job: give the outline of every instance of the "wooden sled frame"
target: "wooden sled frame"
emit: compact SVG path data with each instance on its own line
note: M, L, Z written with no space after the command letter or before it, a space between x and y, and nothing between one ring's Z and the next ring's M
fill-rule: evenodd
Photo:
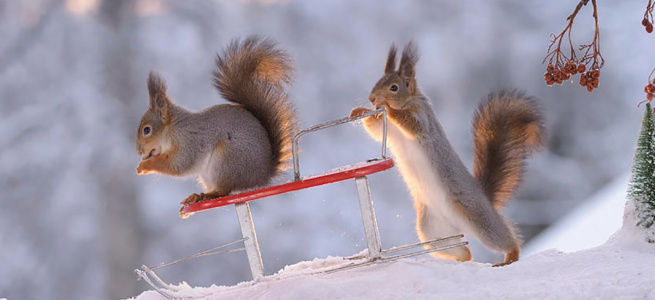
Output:
M196 203L184 204L183 209L187 214L224 206L234 204L243 238L237 242L243 241L253 279L256 281L264 276L264 267L249 204L250 201L288 192L351 179L355 180L367 246L367 254L351 258L361 260L342 266L325 271L330 272L386 261L468 245L467 241L461 241L463 235L449 237L383 250L381 246L380 238L368 181L367 175L387 170L394 166L394 161L386 156L387 132L387 113L383 108L358 116L344 118L316 125L301 131L293 137L292 144L294 175L293 181ZM383 119L383 131L381 153L380 157L363 162L331 170L325 173L306 177L301 177L298 150L299 139L309 133L336 126L341 124L354 122L373 115L381 115ZM140 279L144 279L159 292L166 297L172 296L162 293L161 289L175 290L172 286L164 283L154 272L151 268L144 266L135 271ZM149 274L160 286L156 286L148 277ZM406 251L419 247L426 248L410 252ZM401 254L389 254L405 252Z

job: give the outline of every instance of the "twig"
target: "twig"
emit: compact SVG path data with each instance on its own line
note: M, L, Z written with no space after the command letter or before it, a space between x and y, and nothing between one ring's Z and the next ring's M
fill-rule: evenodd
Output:
M650 33L653 31L653 11L654 7L652 1L653 0L649 0L645 11L643 21L642 19L642 24L647 32Z
M591 43L580 45L578 50L580 53L585 52L579 60L571 38L572 27L576 17L580 11L590 0L581 0L576 7L572 14L567 17L568 24L559 35L551 34L553 39L547 50L547 53L542 63L548 63L544 79L549 87L556 83L560 85L566 80L579 73L581 74L580 81L580 86L586 86L589 92L598 87L600 71L604 64L604 59L600 51L600 38L596 0L591 0L593 8L593 15L595 22L595 32ZM569 44L570 52L569 56L563 53L561 49L563 39L566 34ZM556 45L555 49L552 48Z

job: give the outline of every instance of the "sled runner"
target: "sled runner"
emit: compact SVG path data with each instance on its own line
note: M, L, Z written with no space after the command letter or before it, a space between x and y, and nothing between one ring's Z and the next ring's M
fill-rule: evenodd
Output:
M194 213L228 205L234 205L236 210L243 238L239 240L169 263L165 263L152 267L143 266L135 271L139 280L143 279L162 295L168 298L174 298L173 292L177 290L174 286L167 284L155 274L154 269L162 267L189 259L208 255L245 250L253 279L256 281L264 276L264 269L255 228L251 214L249 202L271 196L317 186L351 179L355 180L367 246L366 254L345 259L344 264L322 271L329 273L361 266L403 258L467 245L467 241L461 241L463 234L389 249L382 249L381 243L367 176L390 169L394 166L394 161L386 156L387 124L387 116L384 108L358 116L344 118L316 125L301 131L292 138L294 176L294 180L281 184L244 192L210 200L183 205L184 213ZM369 116L381 114L383 118L383 132L381 153L380 157L363 162L337 168L320 174L302 177L300 171L300 164L298 150L298 145L300 138L309 133L321 130L342 124L356 121ZM244 248L226 250L217 250L243 242Z

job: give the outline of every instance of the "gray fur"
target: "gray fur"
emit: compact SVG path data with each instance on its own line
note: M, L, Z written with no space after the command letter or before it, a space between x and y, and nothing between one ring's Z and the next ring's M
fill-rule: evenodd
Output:
M426 113L426 117L421 120L426 131L417 135L417 139L431 159L432 166L436 171L439 177L447 187L450 199L464 214L464 219L468 220L474 233L482 243L493 250L505 252L517 247L518 240L512 228L500 214L496 211L478 183L467 169L451 145L425 97L420 97L421 111Z
M222 191L228 192L267 184L272 176L267 172L263 172L271 163L271 147L266 130L254 116L241 106L224 104L210 107L197 113L191 113L176 105L175 116L172 129L169 133L173 139L180 141L180 152L186 154L176 156L173 162L176 168L184 174L192 170L203 156L215 152L218 144L222 143L221 163L212 166L212 174L215 179L215 183L205 183L206 186L212 184Z

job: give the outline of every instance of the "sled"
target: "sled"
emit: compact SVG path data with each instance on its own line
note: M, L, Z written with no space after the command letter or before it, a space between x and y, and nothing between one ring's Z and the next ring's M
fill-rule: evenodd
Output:
M165 263L152 267L143 266L135 271L139 280L143 279L162 295L168 298L174 297L171 293L177 290L174 286L167 284L156 275L154 269L162 267L188 259L215 254L239 251L245 251L246 253L252 277L255 282L264 276L264 268L255 228L250 209L249 202L271 196L347 180L354 179L357 191L367 247L365 254L347 258L345 264L319 271L329 273L382 262L392 261L398 259L468 245L467 241L462 241L463 235L459 235L408 245L382 250L381 243L367 176L390 169L394 166L394 161L387 156L387 115L385 109L375 110L359 116L344 118L316 125L301 131L292 138L292 146L294 179L288 182L205 201L183 205L183 211L187 213L194 213L234 204L243 238L170 263ZM362 162L337 168L323 173L305 177L301 177L298 147L300 138L307 134L346 123L351 123L372 115L381 115L383 119L383 130L381 152L379 157ZM217 250L243 242L243 248L227 250Z

